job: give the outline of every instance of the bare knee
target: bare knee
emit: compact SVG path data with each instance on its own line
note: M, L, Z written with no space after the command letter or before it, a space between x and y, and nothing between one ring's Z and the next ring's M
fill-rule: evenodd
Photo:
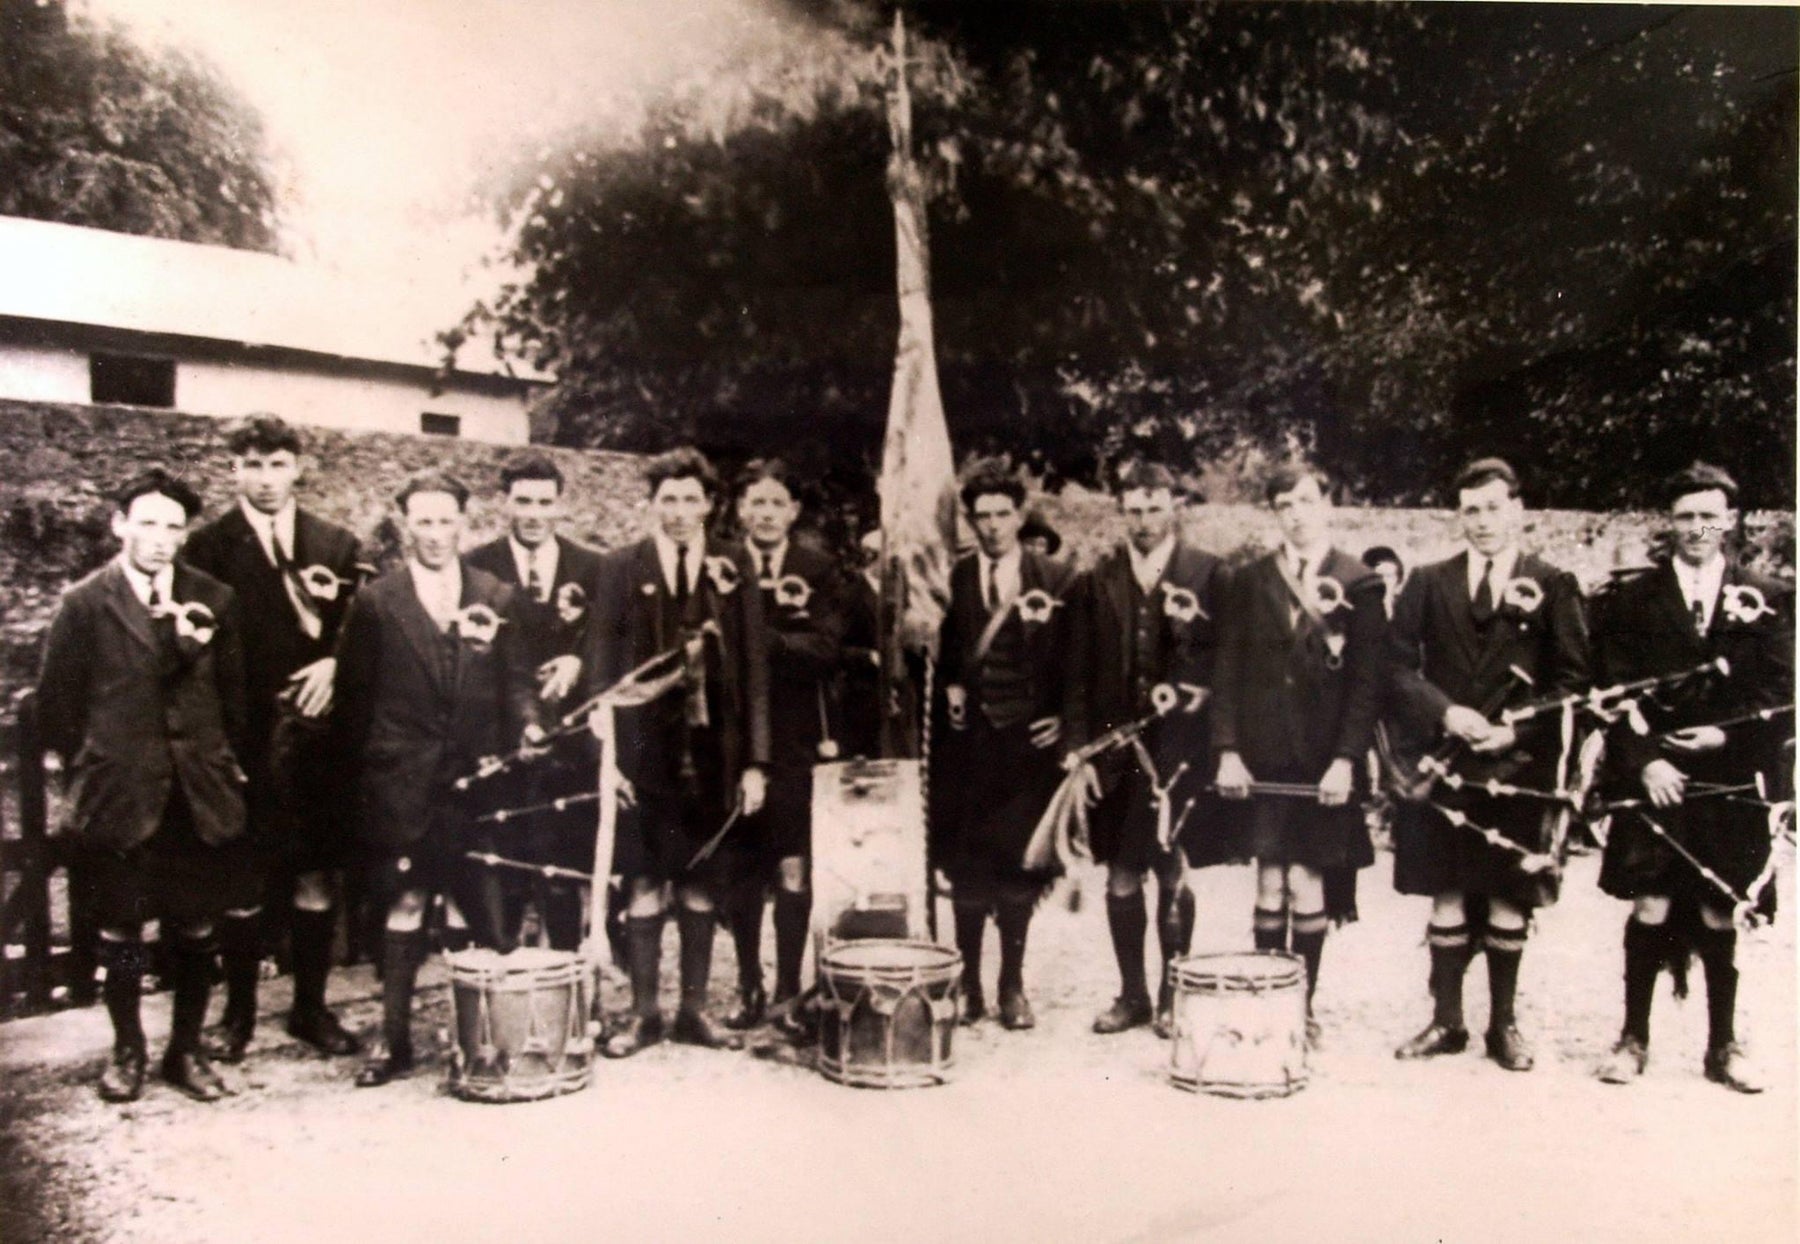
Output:
M1287 878L1281 866L1273 863L1259 863L1257 877L1257 904L1267 910L1276 910L1285 906L1288 891Z
M1734 926L1731 911L1709 904L1701 906L1701 918L1707 928L1716 931L1728 930Z
M1439 893L1433 897L1432 922L1442 927L1448 927L1465 923L1465 910L1464 897L1460 891Z
M782 859L779 863L779 885L782 890L792 893L803 893L807 888L807 871L805 858L796 856Z
M709 891L700 886L685 884L677 888L677 899L682 909L698 913L711 913L714 909L714 901Z
M1289 866L1285 878L1288 892L1291 897L1293 909L1298 912L1310 913L1320 911L1324 905L1323 879L1319 872L1307 866L1298 864Z
M426 896L423 891L407 890L397 895L389 905L386 921L386 929L396 932L413 932L422 928L426 909Z
M1135 870L1116 866L1109 866L1107 878L1107 892L1110 897L1121 898L1128 898L1141 894L1143 887L1143 874Z
M296 877L293 896L293 905L296 910L310 912L328 912L333 906L334 894L329 875L323 871L316 870L301 873Z
M667 904L667 886L654 881L640 878L631 880L626 916L640 918L653 918L663 914Z
M1668 896L1646 895L1633 899L1633 919L1638 923L1649 926L1659 926L1665 923L1669 914L1671 904Z
M1512 932L1524 929L1527 920L1524 910L1508 902L1498 899L1491 899L1488 920L1490 928Z

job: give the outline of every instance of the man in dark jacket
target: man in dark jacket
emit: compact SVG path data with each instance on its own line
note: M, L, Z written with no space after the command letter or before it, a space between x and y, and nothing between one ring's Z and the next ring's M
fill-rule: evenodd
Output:
M1693 669L1712 658L1724 658L1730 668L1719 675L1683 681L1638 700L1638 713L1621 718L1608 735L1611 797L1647 799L1651 806L1617 811L1607 840L1600 882L1605 892L1633 903L1625 929L1625 1024L1620 1039L1599 1073L1607 1083L1629 1083L1642 1073L1647 1059L1651 1002L1660 968L1699 953L1708 994L1709 1039L1703 1065L1706 1077L1738 1092L1755 1093L1763 1087L1735 1038L1735 910L1772 916L1771 836L1767 811L1743 787L1792 764L1781 744L1793 734L1791 713L1766 721L1756 714L1793 700L1793 618L1791 589L1744 568L1726 549L1738 526L1737 487L1723 470L1698 462L1670 479L1663 491L1674 535L1672 560L1617 586L1595 637L1605 682L1626 682ZM1678 845L1714 874L1712 881L1676 850ZM1736 798L1708 795L1720 786L1740 788Z
M1272 472L1264 492L1282 535L1280 547L1234 574L1213 679L1212 745L1218 757L1216 785L1226 799L1252 798L1249 845L1259 868L1253 935L1257 949L1294 952L1307 966L1310 1039L1318 1032L1309 1012L1329 921L1325 874L1349 873L1373 863L1373 851L1356 795L1366 789L1365 757L1373 736L1382 685L1383 583L1361 561L1331 544L1330 503L1320 476L1308 467L1290 465ZM1316 795L1253 792L1255 782L1317 787Z
M252 416L226 436L239 503L195 532L184 545L183 560L230 586L237 596L245 656L247 731L242 759L248 778L248 827L219 935L227 992L220 1061L240 1062L255 1030L265 894L292 905L289 930L295 993L286 1030L329 1055L353 1054L358 1044L324 1005L334 935L338 872L347 864L351 820L334 797L332 775L338 764L327 727L336 663L333 655L340 625L358 581L356 538L351 532L296 505L293 494L304 467L299 432L274 416Z
M711 1020L706 1003L720 877L717 855L695 865L695 856L730 816L753 817L763 805L770 756L768 659L757 580L743 545L707 541L706 524L718 484L710 462L690 447L659 456L646 469L654 533L608 558L587 663L592 689L605 690L655 657L681 662L680 685L642 705L612 711L613 752L601 761L616 768L618 826L610 870L627 887L626 941L634 1011L603 1047L607 1057L631 1056L664 1036L658 1000L662 931L673 888L680 939L681 1004L671 1033L675 1040L715 1048L738 1048L743 1039Z
M105 1001L114 1032L114 1050L98 1086L104 1100L127 1103L142 1095L146 1058L139 997L146 961L142 925L154 916L172 947L173 1017L161 1074L195 1100L214 1101L226 1092L200 1044L212 973L213 935L229 870L225 855L244 828L243 772L237 760L244 724L242 655L232 589L173 559L201 502L191 488L159 468L136 476L117 493L112 529L122 546L119 556L66 591L48 635L37 696L45 745L65 758L68 812L59 833L74 845L72 872L100 926Z
M554 723L573 706L595 600L599 591L601 554L556 532L565 512L565 479L554 461L539 453L511 461L501 472L507 533L471 551L464 560L513 588L517 643L534 674L539 717ZM578 805L561 812L545 812L513 823L509 834L493 843L505 857L592 873L595 813L591 805ZM598 778L591 739L584 734L562 739L516 781L506 782L495 798L520 805L543 805L564 796L593 793ZM577 887L535 878L529 886L552 947L572 951L580 946L583 896ZM488 920L509 940L516 934L525 887L506 887L509 901L502 910L500 874L490 873L483 888Z
M518 642L510 589L487 573L463 563L457 554L469 491L458 480L440 471L423 471L409 478L396 497L407 550L407 562L363 589L352 604L341 638L337 676L340 721L349 754L359 761L360 841L371 872L370 890L385 903L382 1035L356 1080L359 1086L374 1087L409 1073L414 1064L410 1019L413 986L425 949L424 920L433 895L450 891L469 909L468 869L461 858L468 834L468 808L455 789L456 779L476 769L479 760L517 746L526 725L534 724L533 673Z
M986 918L992 911L1002 950L997 988L1000 1024L1009 1029L1031 1029L1036 1021L1023 987L1023 965L1032 910L1055 874L1024 868L1026 846L1061 778L1059 762L1063 737L1061 676L1067 652L1068 626L1065 596L1072 576L1067 568L1018 544L1026 491L1018 477L992 463L972 470L959 492L978 545L951 568L949 601L938 646L949 734L943 739L951 790L938 789L953 809L951 828L940 854L953 887L956 943L963 957L964 1018L967 1023L986 1015L981 963Z
M1517 475L1502 459L1479 459L1463 469L1454 484L1466 551L1415 571L1401 592L1389 630L1392 708L1403 735L1453 749L1452 766L1468 782L1495 780L1538 790L1555 786L1561 733L1555 720L1538 719L1515 726L1495 720L1502 711L1538 697L1581 692L1589 681L1588 645L1579 590L1571 575L1518 547L1525 520ZM1523 1071L1533 1066L1533 1053L1515 1023L1514 1001L1530 911L1556 898L1556 874L1523 867L1523 855L1545 849L1545 809L1541 801L1492 795L1466 788L1435 790L1428 801L1401 803L1395 823L1395 886L1401 892L1433 897L1429 929L1433 1022L1395 1052L1406 1060L1462 1051L1469 1043L1462 1012L1462 981L1477 937L1486 950L1491 1002L1486 1050L1505 1069ZM1520 849L1509 850L1491 844L1474 827L1496 830ZM1458 824L1444 814L1447 807L1470 823Z
M1121 994L1094 1022L1094 1031L1109 1035L1154 1021L1159 1035L1169 1034L1173 996L1167 964L1189 950L1195 918L1194 896L1185 879L1186 862L1205 867L1232 858L1237 850L1221 807L1206 791L1209 753L1207 722L1218 630L1230 579L1223 561L1182 541L1176 486L1170 471L1158 464L1137 464L1124 470L1114 487L1128 535L1083 577L1076 590L1065 707L1070 755L1120 727L1154 718L1138 737L1144 750L1123 746L1097 758L1098 800L1089 817L1093 855L1108 866L1107 921L1121 977ZM1154 872L1158 882L1156 927L1160 951L1160 987L1154 1013L1145 981L1145 874Z

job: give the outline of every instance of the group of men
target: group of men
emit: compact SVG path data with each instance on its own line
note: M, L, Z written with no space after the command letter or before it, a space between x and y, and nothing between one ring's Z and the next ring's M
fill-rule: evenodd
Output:
M356 1082L378 1086L413 1069L412 995L434 909L459 911L475 942L509 952L529 902L550 944L573 950L583 935L583 890L546 877L595 874L613 893L604 930L630 979L631 1010L605 1034L604 1054L625 1058L663 1039L730 1049L763 1022L805 1033L813 765L868 746L886 699L852 693L869 682L875 604L869 583L793 537L801 490L779 460L751 462L734 488L738 538L714 534L721 482L702 454L678 449L647 464L649 534L606 556L559 535L566 481L549 458L527 454L502 473L506 535L462 554L469 491L441 470L415 473L394 498L404 561L367 583L354 535L294 504L304 459L296 430L259 416L229 435L237 504L188 536L201 502L186 483L153 469L115 495L119 557L69 589L50 629L39 690L44 739L66 759L72 880L97 913L115 1047L99 1086L107 1100L135 1100L147 1075L139 1005L145 920L158 917L171 948L174 1018L162 1076L200 1101L226 1092L210 1061L242 1059L254 1033L267 902L287 912L296 991L287 1031L332 1056L361 1048L324 1005L341 876L353 867L382 913L383 1019ZM1551 807L1569 786L1570 720L1603 714L1614 816L1601 885L1634 905L1626 934L1625 1031L1601 1075L1620 1083L1643 1071L1656 974L1699 954L1709 994L1708 1078L1756 1091L1735 1036L1734 919L1769 902L1770 818L1745 789L1783 767L1781 706L1792 694L1791 592L1731 558L1737 488L1723 472L1698 464L1668 484L1673 552L1590 611L1571 576L1520 548L1525 515L1511 466L1475 461L1453 483L1466 551L1415 572L1398 592L1335 541L1327 481L1305 465L1274 470L1265 487L1277 547L1236 570L1183 538L1182 492L1166 467L1135 464L1114 485L1126 537L1085 572L1023 545L1025 485L996 465L975 468L960 489L977 547L953 566L933 686L931 852L950 889L966 1023L988 1016L982 941L991 916L1001 944L993 1014L1009 1030L1034 1026L1023 974L1030 921L1059 864L1038 847L1052 806L1078 804L1093 856L1107 867L1106 915L1121 986L1093 1029L1171 1028L1171 961L1188 952L1196 916L1188 870L1254 858L1253 946L1304 961L1309 1017L1330 923L1354 918L1356 873L1375 858L1362 812L1379 721L1426 759L1397 762L1412 790L1395 823L1396 887L1430 897L1431 1023L1396 1053L1418 1059L1466 1049L1462 978L1477 947L1489 965L1488 1056L1513 1071L1533 1064L1513 1006L1532 910L1556 896ZM714 930L723 923L737 947L739 1005L721 1022L707 1008ZM668 1029L658 1003L664 924L674 910L680 1004ZM227 1001L219 1040L201 1041L215 958L223 962ZM762 974L762 915L773 894L774 994ZM594 805L597 786L613 851L596 862ZM551 866L523 882L492 863L504 859ZM1618 682L1645 688L1628 703L1591 691ZM1154 995L1145 959L1152 921L1159 955Z

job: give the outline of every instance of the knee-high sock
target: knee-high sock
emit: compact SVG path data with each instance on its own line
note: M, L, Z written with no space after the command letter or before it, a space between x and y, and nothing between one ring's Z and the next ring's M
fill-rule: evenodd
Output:
M1145 979L1145 938L1148 920L1144 895L1140 892L1120 897L1109 892L1106 903L1109 929L1121 978L1121 995L1129 999L1144 999L1148 997Z
M1490 1031L1496 1031L1515 1022L1515 1001L1520 965L1526 938L1525 930L1503 930L1490 927L1484 938L1490 989Z
M1031 899L1002 899L996 906L995 921L1000 941L1000 963L998 988L1001 995L1023 991L1023 969L1029 928L1035 904Z
M570 887L552 886L543 900L544 907L543 920L551 948L572 952L580 947L584 906L581 894Z
M1190 890L1182 886L1172 890L1166 886L1159 889L1157 900L1157 938L1160 957L1158 998L1160 1005L1167 1005L1172 996L1173 987L1169 974L1169 964L1177 957L1185 956L1190 948L1195 916L1195 899Z
M680 1007L694 1013L703 1013L706 1008L716 919L713 911L696 911L683 907L678 909L676 917L679 939Z
M1427 936L1431 959L1430 988L1434 1001L1434 1023L1444 1028L1459 1029L1465 1026L1463 1007L1463 985L1465 973L1472 956L1469 927L1460 923L1455 925L1428 925Z
M1307 981L1307 999L1309 1006L1315 991L1319 974L1323 948L1327 935L1329 920L1324 911L1305 913L1295 911L1292 918L1292 951L1301 957L1305 964Z
M296 908L292 911L291 937L294 990L293 1013L302 1014L323 1010L325 1006L325 991L331 963L332 944L336 923L334 910L313 911Z
M115 941L103 939L98 941L97 958L106 971L102 994L113 1028L115 1045L143 1049L145 1037L141 1024L141 1004L142 982L149 960L147 949L141 941Z
M1273 909L1258 906L1253 909L1252 928L1254 945L1257 950L1284 952L1288 949L1288 912L1285 906Z
M958 901L953 904L956 946L962 957L962 971L965 996L978 997L982 995L981 977L984 934L988 910L987 905Z
M627 916L625 920L625 942L634 1013L641 1018L653 1018L660 1014L658 1001L662 936L665 917L661 914L645 917Z
M229 1024L253 1025L256 1017L258 982L262 952L262 914L260 910L244 915L227 914L220 922L218 942L226 987L225 1020Z
M1666 926L1641 923L1636 918L1627 918L1624 932L1624 997L1625 1015L1622 1034L1646 1045L1650 1038L1650 1022L1655 985L1659 971L1667 956L1668 932Z
M764 900L761 886L744 885L734 893L728 919L737 958L739 989L746 993L762 988L763 978L760 955Z
M218 947L209 935L204 938L176 938L171 946L172 974L172 1015L168 1049L171 1054L188 1053L198 1049L210 991L213 955Z
M779 1002L800 993L801 968L804 956L813 898L809 890L793 891L778 887L775 893L773 919L776 943L776 996Z
M1703 966L1707 990L1708 1049L1717 1049L1735 1041L1735 1006L1739 975L1735 963L1736 929L1717 929L1705 927L1695 931L1694 940Z
M383 938L382 990L383 1004L383 1035L392 1053L405 1054L411 1052L411 1006L417 972L425 954L426 936L423 929L409 930L386 929Z

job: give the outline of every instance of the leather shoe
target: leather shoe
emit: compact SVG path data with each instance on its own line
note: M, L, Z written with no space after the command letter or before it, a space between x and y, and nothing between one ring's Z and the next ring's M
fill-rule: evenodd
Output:
M634 1014L627 1017L619 1028L610 1034L602 1047L604 1057L616 1059L629 1057L650 1046L660 1042L664 1036L663 1022L660 1015L644 1016Z
M1629 1084L1641 1076L1647 1063L1647 1047L1634 1037L1623 1035L1597 1070L1597 1078L1604 1083L1619 1085Z
M166 1053L162 1061L161 1073L164 1080L185 1093L194 1100L202 1102L214 1102L228 1095L229 1091L213 1069L204 1053L198 1050Z
M1115 999L1110 1007L1093 1021L1092 1029L1095 1033L1105 1035L1115 1034L1150 1023L1153 1017L1151 1003L1147 996L1132 997L1121 995Z
M1530 1070L1534 1065L1534 1056L1530 1046L1515 1025L1509 1024L1500 1029L1488 1031L1485 1037L1486 1052L1488 1057L1506 1070L1521 1072Z
M796 1045L810 1044L817 1038L817 1020L818 1010L814 995L806 994L789 1000L777 1006L772 1025L780 1035Z
M141 1045L120 1044L114 1047L109 1061L98 1083L99 1096L105 1101L113 1103L124 1103L138 1100L142 1095L146 1073L146 1053Z
M368 1058L357 1074L354 1082L356 1087L380 1087L395 1079L406 1077L414 1069L414 1055L409 1047L388 1047L386 1043L378 1040L371 1049Z
M359 1040L343 1026L331 1011L322 1008L314 1011L296 1011L290 1014L286 1029L289 1035L317 1049L328 1056L346 1056L356 1054L361 1048Z
M1035 1016L1028 999L1022 989L1003 991L999 1001L999 1022L1004 1029L1017 1031L1035 1028Z
M743 1036L723 1027L702 1011L683 1008L677 1012L670 1036L674 1042L707 1048L734 1050L743 1048Z
M1466 1028L1442 1026L1434 1021L1418 1034L1401 1045L1395 1050L1395 1058L1403 1060L1423 1059L1440 1055L1461 1053L1468 1048L1469 1034Z
M1740 1093L1755 1094L1764 1091L1764 1085L1752 1069L1745 1051L1735 1042L1708 1049L1704 1062L1704 1074L1707 1079Z
M243 1062L248 1046L253 1038L255 1025L255 1015L244 1017L227 1012L223 1018L218 1032L205 1039L206 1052L210 1060L229 1065L235 1065Z
M985 1019L988 1014L983 990L978 983L972 985L965 981L962 996L962 1002L959 1023L966 1025L971 1025Z
M757 1027L763 1022L768 1006L768 996L761 986L741 991L739 1007L724 1019L723 1023L726 1028L736 1031L742 1031Z

